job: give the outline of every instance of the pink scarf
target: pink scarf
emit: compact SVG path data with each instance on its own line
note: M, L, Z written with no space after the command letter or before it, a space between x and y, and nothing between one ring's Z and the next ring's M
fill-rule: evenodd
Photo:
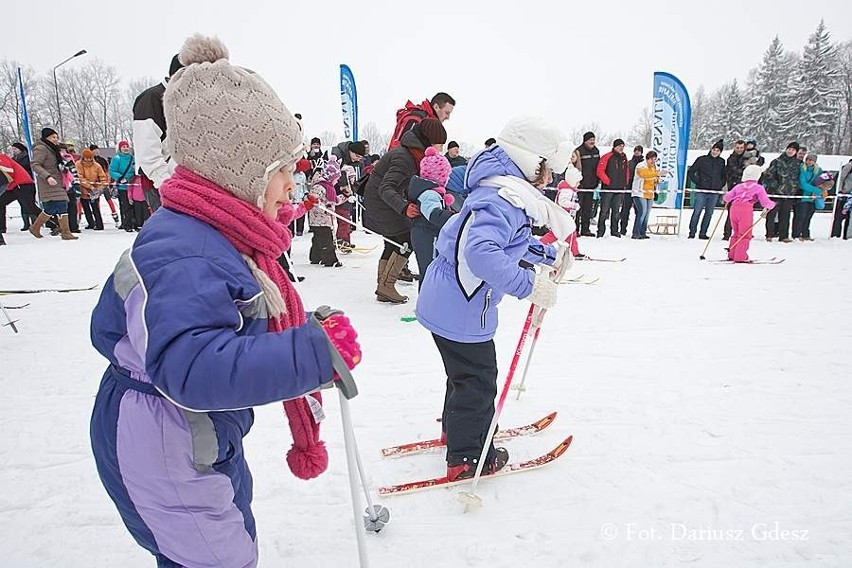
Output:
M301 300L289 279L277 261L278 257L291 246L292 235L286 227L269 218L257 207L239 199L210 181L179 165L173 175L160 187L160 194L164 207L191 216L210 225L224 236L242 254L264 292L269 311L268 331L274 333L306 324L306 317ZM287 455L287 462L292 472L299 478L310 479L319 475L328 467L328 456L324 443L319 438L319 424L314 420L308 396L313 397L320 405L322 401L319 391L283 403L295 442Z

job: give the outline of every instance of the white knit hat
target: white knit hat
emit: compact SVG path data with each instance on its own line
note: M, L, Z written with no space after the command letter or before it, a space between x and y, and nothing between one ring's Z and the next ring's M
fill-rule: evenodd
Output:
M554 172L563 172L570 162L570 156L573 150L572 146L566 137L557 129L549 126L541 117L518 117L509 121L497 139L497 143L509 156L528 180L535 180L541 159L547 160L547 164Z
M565 171L564 178L567 183L573 188L577 188L583 177L581 171L576 168L573 164L569 164Z
M759 166L755 164L746 166L743 172L742 181L758 181L762 175L763 169Z
M261 207L269 177L279 170L295 162L301 155L303 146L301 126L269 85L253 71L229 64L229 51L219 39L196 34L185 41L178 58L186 66L174 74L169 81L163 98L167 129L166 145L177 163L224 188L240 199Z

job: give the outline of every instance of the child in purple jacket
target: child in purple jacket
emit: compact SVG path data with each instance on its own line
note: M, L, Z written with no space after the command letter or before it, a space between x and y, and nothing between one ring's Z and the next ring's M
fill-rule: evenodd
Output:
M436 243L436 256L425 275L416 308L417 320L431 332L445 366L447 387L442 421L447 441L447 476L450 480L463 479L474 475L495 409L494 400L497 393L497 360L493 338L497 327L497 306L505 294L527 299L543 308L553 307L556 299L556 286L545 269L539 273L519 266L519 262L557 266L572 259L567 248L542 244L531 233L531 224L551 226L561 241L573 233L575 227L569 214L544 196L539 189L551 181L551 171L564 171L572 149L562 135L539 119L521 118L510 121L495 144L473 157L466 172L465 186L471 190L459 213L448 220L439 233ZM484 474L494 473L507 463L507 450L492 446L487 450Z

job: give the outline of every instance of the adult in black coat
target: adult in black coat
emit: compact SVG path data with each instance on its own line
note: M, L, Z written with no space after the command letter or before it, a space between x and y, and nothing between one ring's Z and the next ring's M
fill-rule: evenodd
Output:
M583 136L583 143L576 150L580 156L580 169L583 176L578 188L589 191L580 191L578 197L579 207L576 217L576 222L582 236L595 236L590 230L590 221L593 217L594 195L593 191L598 185L597 167L600 159L600 153L596 145L596 138L594 132L586 132Z
M688 238L695 238L701 220L699 239L708 239L707 231L711 221L715 206L718 201L719 193L704 192L699 190L707 190L718 192L726 185L726 162L720 156L723 149L723 140L719 140L712 147L708 154L700 157L694 162L689 172L689 178L699 191L693 194L693 212L690 220ZM703 211L703 219L700 218Z
M401 136L400 145L390 150L374 165L364 191L364 211L363 222L365 227L400 245L398 248L386 241L379 263L376 294L378 301L404 304L409 298L398 293L394 285L411 252L411 219L419 216L419 210L406 196L411 178L419 172L419 163L423 158L427 146L435 146L439 152L447 139L446 131L439 121L432 119L425 119Z

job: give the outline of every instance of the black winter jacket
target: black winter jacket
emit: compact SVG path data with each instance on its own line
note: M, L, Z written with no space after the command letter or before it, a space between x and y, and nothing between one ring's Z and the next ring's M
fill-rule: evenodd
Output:
M583 144L576 149L580 155L581 165L581 172L583 176L582 180L579 185L579 188L589 189L593 189L597 187L599 183L597 173L597 168L600 157L599 149L595 146L590 150Z
M384 236L393 236L410 232L411 220L404 214L409 202L407 192L411 178L418 173L419 167L408 148L425 151L425 147L413 130L409 130L402 135L399 146L388 151L374 166L364 191L364 214L363 219L365 227Z
M697 189L721 190L726 183L726 164L724 159L720 157L714 158L709 153L697 158L690 169L689 178Z

